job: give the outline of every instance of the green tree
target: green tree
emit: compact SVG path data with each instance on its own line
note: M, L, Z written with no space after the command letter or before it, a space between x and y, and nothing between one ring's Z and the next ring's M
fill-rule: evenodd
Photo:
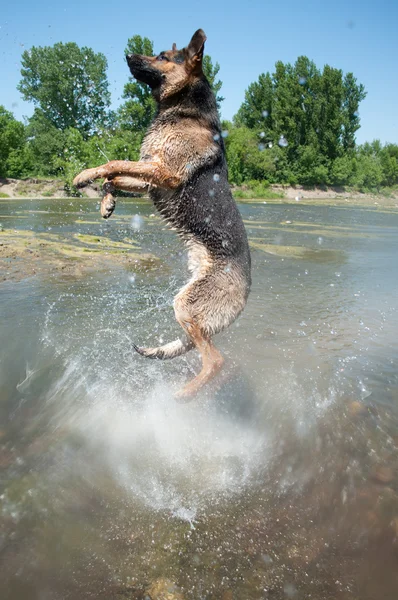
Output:
M65 142L66 138L64 132L48 121L40 110L36 109L27 126L28 142L32 157L32 170L36 175L49 176L56 176L60 175L59 159L64 155Z
M380 154L380 160L383 172L383 185L389 186L393 186L398 184L398 145L394 144L386 144L382 150Z
M360 120L358 111L360 102L365 99L367 94L363 85L358 83L352 73L347 73L343 82L344 89L343 110L343 146L345 150L353 150L355 147L355 134L360 127Z
M234 119L235 123L239 126L245 126L251 129L263 129L268 132L272 131L272 109L274 94L273 82L269 73L260 75L258 81L251 84L245 93L245 99L238 111Z
M353 154L355 146L355 133L359 126L358 105L366 95L363 86L358 84L351 72L344 76L341 70L326 65L321 72L314 63L305 56L300 56L293 65L280 61L276 63L274 73L261 74L257 81L251 84L245 93L245 98L234 119L235 124L247 127L261 135L268 148L267 152L275 156L276 166L275 180L283 183L324 184L336 180L340 181L344 170L347 174L352 172L352 161L348 160L345 164L336 161L349 153ZM274 146L272 152L270 143ZM277 144L280 149L276 152Z
M354 166L354 159L350 154L346 154L342 156L335 159L332 164L330 170L330 175L329 182L333 185L346 185L351 183Z
M22 66L21 71L22 79L17 87L25 100L33 102L36 107L36 112L52 126L62 131L72 127L78 129L82 134L86 138L99 128L103 127L107 119L110 100L109 86L106 74L107 62L104 56L100 53L96 53L90 48L84 47L80 48L77 44L71 42L65 44L57 42L54 46L40 47L34 47L23 52L21 60Z
M275 171L275 159L274 155L266 151L265 146L259 139L255 131L243 126L237 127L230 123L223 122L223 128L228 130L228 135L225 141L230 182L239 185L245 182L253 180L271 180Z
M368 142L358 147L354 163L353 178L353 184L362 191L366 191L374 189L378 190L382 184L383 178L383 171L381 161L382 146L379 140L375 140L369 144Z
M13 176L18 176L21 164L18 167L18 156L20 156L25 146L26 140L25 128L23 124L15 119L12 113L8 111L2 106L0 106L0 177Z
M124 87L123 96L125 103L119 107L117 118L119 126L123 130L129 130L139 133L143 136L149 125L154 117L156 110L156 103L152 96L150 88L146 85L137 81L130 76L128 81ZM149 38L135 35L128 39L125 54L138 54L146 56L154 56L153 43Z
M219 94L222 86L222 82L220 79L216 79L220 69L219 63L217 62L213 65L212 58L208 55L204 55L202 66L203 72L209 82L216 99L217 107L220 112L221 107L224 97Z

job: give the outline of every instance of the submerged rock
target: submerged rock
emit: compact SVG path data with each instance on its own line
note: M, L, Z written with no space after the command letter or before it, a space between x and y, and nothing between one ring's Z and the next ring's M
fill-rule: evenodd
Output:
M184 597L177 586L170 580L163 578L159 578L158 580L154 581L151 585L146 591L147 596L148 600L184 600Z
M381 465L377 465L373 470L371 474L372 478L377 482L381 484L388 484L392 482L394 478L394 473L393 469L387 466Z

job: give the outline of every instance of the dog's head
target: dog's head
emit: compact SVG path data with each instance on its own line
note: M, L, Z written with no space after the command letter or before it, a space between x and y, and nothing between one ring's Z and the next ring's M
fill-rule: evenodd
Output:
M193 83L194 79L203 76L202 65L204 46L206 39L205 33L199 28L194 34L188 46L179 51L174 43L172 49L167 51L162 51L159 55L151 57L136 54L126 55L128 65L132 74L138 81L150 85L156 99L163 100L182 90L185 86Z

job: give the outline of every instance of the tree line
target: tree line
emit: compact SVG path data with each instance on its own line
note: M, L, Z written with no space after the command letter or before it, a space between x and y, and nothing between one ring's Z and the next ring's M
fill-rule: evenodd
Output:
M353 75L327 65L321 70L305 56L300 56L293 65L277 61L274 73L261 74L246 90L244 100L233 120L222 122L231 184L239 185L276 184L329 185L351 186L364 191L398 185L398 144L382 145L378 140L358 146L354 138L360 126L359 105L366 96L366 91ZM104 55L73 43L57 43L50 47L34 47L23 52L21 60L21 78L18 88L23 98L34 105L33 115L23 123L15 119L11 113L0 105L0 177L54 177L63 179L67 191L74 193L71 183L74 175L81 170L114 159L136 160L144 134L155 113L156 106L148 88L129 77L124 87L123 101L117 110L110 110L110 95L107 74L107 61ZM207 55L204 59L204 71L215 93L219 110L224 99L220 94L222 83L218 77L219 65ZM152 42L148 38L135 35L127 41L126 53L154 54Z

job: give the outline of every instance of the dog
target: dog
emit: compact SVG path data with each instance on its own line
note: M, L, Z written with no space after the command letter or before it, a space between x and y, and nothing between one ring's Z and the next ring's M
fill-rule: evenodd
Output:
M205 34L200 28L194 34L188 46L179 51L174 43L172 49L151 57L134 54L126 56L130 71L137 80L149 86L157 103L157 113L144 138L139 162L113 161L98 167L82 171L74 180L74 185L79 188L99 178L105 178L103 187L105 194L101 204L101 215L108 219L115 207L114 190L134 192L148 191L151 199L162 217L180 236L188 248L188 262L191 278L174 299L175 317L186 335L182 338L156 348L134 347L139 354L148 358L169 359L182 355L194 348L199 351L202 361L202 370L176 394L179 400L190 399L219 372L223 364L223 358L212 342L212 337L228 327L245 308L251 285L251 260L247 237L243 222L230 190L223 137L215 97L202 69Z

